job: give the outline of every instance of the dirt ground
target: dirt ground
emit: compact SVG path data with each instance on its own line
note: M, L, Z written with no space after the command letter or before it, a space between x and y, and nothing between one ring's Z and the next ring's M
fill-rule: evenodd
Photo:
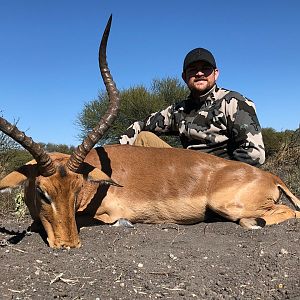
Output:
M7 299L174 299L300 299L300 285L299 268L300 250L299 244L300 232L300 221L291 220L279 225L267 227L260 230L245 230L235 223L225 222L202 223L188 226L179 226L174 224L154 225L136 224L134 228L115 227L106 225L82 228L80 233L82 244L81 249L61 250L54 250L48 247L38 233L27 234L23 232L31 222L29 216L19 222L13 215L0 215L0 267L0 299Z

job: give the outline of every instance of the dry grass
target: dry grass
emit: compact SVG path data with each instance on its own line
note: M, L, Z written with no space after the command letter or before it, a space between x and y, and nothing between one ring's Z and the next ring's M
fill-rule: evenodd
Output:
M15 204L13 200L12 194L10 193L0 193L0 213L4 214L8 212L12 212L15 211Z
M297 130L289 139L285 141L279 151L275 154L267 159L266 163L264 164L263 169L271 172L279 176L288 186L294 194L300 196L300 134L300 130Z

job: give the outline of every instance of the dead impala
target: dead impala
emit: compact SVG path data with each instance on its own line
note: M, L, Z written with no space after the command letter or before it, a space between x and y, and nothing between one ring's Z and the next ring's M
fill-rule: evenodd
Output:
M282 190L296 207L300 208L300 200L293 195L278 177L246 164L227 160L196 151L170 148L165 149L137 147L125 145L115 145L93 148L115 119L119 108L119 95L106 61L106 48L111 22L111 16L102 37L99 52L99 63L102 77L109 95L110 103L107 112L98 124L71 156L60 153L48 154L34 141L4 119L0 117L0 129L30 152L34 159L0 180L0 189L12 188L25 184L25 200L34 222L41 222L47 234L49 246L54 248L65 247L80 247L80 241L76 222L80 217L82 226L94 220L110 224L120 219L125 219L131 222L193 224L205 220L208 209L232 221L237 221L244 227L253 229L281 222L291 218L300 218L300 213L284 205L276 204Z

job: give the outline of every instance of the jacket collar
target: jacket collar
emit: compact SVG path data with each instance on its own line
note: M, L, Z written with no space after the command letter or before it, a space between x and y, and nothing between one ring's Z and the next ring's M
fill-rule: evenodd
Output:
M217 94L218 88L216 84L211 88L211 89L204 94L200 96L196 97L193 97L191 92L188 98L194 101L205 102L211 102L215 101L216 97L216 92Z

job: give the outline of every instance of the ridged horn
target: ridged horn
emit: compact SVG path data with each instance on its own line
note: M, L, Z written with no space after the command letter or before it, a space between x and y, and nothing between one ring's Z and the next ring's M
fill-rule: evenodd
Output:
M1 117L0 118L0 128L2 132L3 132L14 140L21 145L33 156L37 163L40 175L47 177L55 173L55 168L53 163L50 157L46 152L39 144L34 142L31 137L26 136L25 133L20 131L15 125L13 125Z
M110 30L112 19L112 14L108 21L102 37L99 49L99 65L101 73L102 78L104 82L109 98L109 105L107 110L104 116L100 120L98 124L94 128L77 148L73 153L67 163L67 166L71 171L76 172L81 164L84 160L87 155L104 134L111 126L117 116L119 110L120 102L119 92L118 91L107 64L106 54L107 42Z

